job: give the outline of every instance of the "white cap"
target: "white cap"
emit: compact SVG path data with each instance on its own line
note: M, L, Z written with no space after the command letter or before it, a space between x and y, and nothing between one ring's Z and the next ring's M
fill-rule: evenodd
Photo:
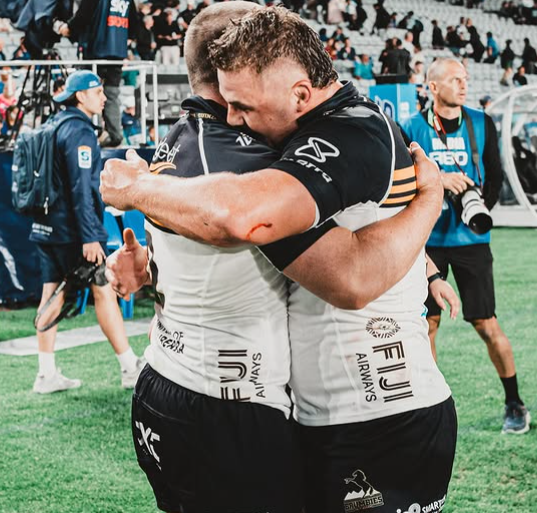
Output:
M130 108L135 107L136 102L135 101L135 97L133 96L128 96L123 100L123 104L125 108Z

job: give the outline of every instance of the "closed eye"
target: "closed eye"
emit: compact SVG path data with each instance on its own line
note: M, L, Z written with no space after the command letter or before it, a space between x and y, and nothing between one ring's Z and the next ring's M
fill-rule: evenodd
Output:
M254 109L251 107L246 105L241 103L242 102L230 102L229 106L230 105L236 110L243 112L250 112Z

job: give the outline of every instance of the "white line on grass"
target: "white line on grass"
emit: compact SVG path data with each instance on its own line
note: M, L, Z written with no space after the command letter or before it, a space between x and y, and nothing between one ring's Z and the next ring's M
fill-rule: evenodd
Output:
M99 326L93 326L58 332L55 347L56 351L80 346L100 342L106 339ZM32 336L0 342L0 354L16 356L22 356L35 355L38 353L36 336ZM126 332L128 337L147 333L151 318L147 318L134 321L124 321Z

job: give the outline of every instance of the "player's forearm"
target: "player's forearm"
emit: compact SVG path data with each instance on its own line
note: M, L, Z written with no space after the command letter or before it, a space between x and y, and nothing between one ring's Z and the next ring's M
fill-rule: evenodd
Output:
M286 275L303 286L322 299L339 308L352 309L360 309L379 297L403 278L413 265L424 246L440 212L442 199L441 191L435 190L420 191L408 207L393 217L374 223L353 233L343 228L332 229L302 255L283 271Z
M262 245L303 231L311 226L316 211L313 200L305 188L289 175L273 170L267 170L241 175L228 173L185 179L170 176L147 174L140 177L132 198L132 207L142 211L152 219L175 232L191 239L223 247L248 243Z
M441 210L442 196L437 189L432 190L420 191L410 205L395 216L366 227L354 233L356 247L362 247L362 258L366 265L358 265L354 277L354 286L356 291L362 290L360 294L361 302L365 305L376 299L400 281L409 271L423 249L437 220Z

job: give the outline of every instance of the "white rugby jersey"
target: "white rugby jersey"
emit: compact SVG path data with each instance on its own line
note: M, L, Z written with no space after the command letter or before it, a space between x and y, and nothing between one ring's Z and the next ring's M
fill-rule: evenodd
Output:
M253 247L225 249L195 242L178 235L154 223L146 221L153 284L156 295L156 318L150 334L151 342L145 353L148 362L156 371L170 380L193 391L220 399L261 403L290 414L290 399L286 391L290 376L290 354L287 319L288 284L285 278ZM278 157L270 148L225 125L225 108L195 96L182 104L191 113L175 125L156 150L150 171L181 176L193 176L228 170L244 172L266 167Z
M438 404L450 396L450 391L431 354L424 303L428 292L423 252L406 276L390 290L360 311L338 310L297 285L292 286L289 305L289 322L292 357L291 385L295 401L295 416L302 425L319 426L364 421ZM379 111L379 107L357 93L352 84L346 84L331 99L299 119L299 128L287 142L280 160L271 166L293 175L307 187L318 205L319 227L303 236L282 241L261 249L279 269L283 269L315 241L315 233L322 237L324 226L334 222L354 231L378 220L394 215L410 202L416 192L416 179L412 160L396 125Z
M437 404L448 398L451 393L431 354L424 304L427 294L427 285L424 251L404 278L387 292L363 309L354 311L338 309L321 300L300 286L292 285L289 308L289 323L292 352L292 372L291 383L295 405L295 417L302 425L319 426L366 421ZM370 220L375 216L379 219L394 214L394 209L357 208L336 217L336 223L354 230L362 226L359 222L360 216Z
M146 226L151 238L153 269L157 269L155 287L161 304L156 304L156 318L151 331L151 343L146 352L147 362L158 372L170 380L196 392L222 399L262 403L280 409L289 415L290 400L285 390L290 374L290 356L287 323L287 284L285 278L256 250L242 248L222 249L192 241L174 234L167 233L146 222Z

